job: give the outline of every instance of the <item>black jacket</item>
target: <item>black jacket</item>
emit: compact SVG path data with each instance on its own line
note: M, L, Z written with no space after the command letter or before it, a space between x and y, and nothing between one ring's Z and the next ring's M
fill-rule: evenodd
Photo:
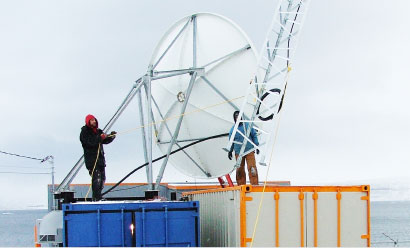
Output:
M101 144L107 144L111 143L114 139L114 137L107 137L102 141L101 134L103 133L101 129L97 129L96 133L93 132L92 128L85 126L81 127L80 139L84 152L84 159L87 170L93 170L94 165L96 161L97 154L99 143L100 145L100 154L96 163L96 167L103 168L106 166L105 161L103 145Z

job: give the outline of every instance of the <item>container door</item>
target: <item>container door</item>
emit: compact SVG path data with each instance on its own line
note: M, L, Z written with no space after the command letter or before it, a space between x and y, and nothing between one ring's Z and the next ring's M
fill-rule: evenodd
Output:
M364 196L368 196L366 192L341 192L340 205L340 224L338 224L338 201L336 198L336 192L319 192L318 194L316 211L317 219L316 235L317 241L317 245L323 247L336 247L338 244L338 239L340 239L340 245L344 247L362 247L367 246L367 240L361 237L367 233L367 201L360 198ZM315 232L314 219L315 211L314 202L312 199L312 193L308 193L307 199L307 224L309 231L307 237L307 246L314 247Z
M64 246L76 247L99 246L103 247L124 246L132 246L132 229L130 228L132 223L132 214L124 212L108 213L101 212L99 213L68 213L64 218L64 226L65 230L64 235Z
M198 213L192 210L176 209L147 209L147 210L135 212L135 242L136 246L165 247L175 246L173 247L199 246L199 222Z
M247 196L253 197L251 201L246 201L246 237L251 238L255 232L253 247L270 247L274 246L278 243L280 247L301 247L302 237L305 243L306 230L305 219L302 223L302 217L305 218L305 201L299 199L299 193L293 192L280 193L280 199L277 206L274 198L274 193L270 192L265 192L263 202L258 216L259 205L263 194L251 192ZM276 211L278 211L278 223L276 219ZM257 218L258 220L258 224L255 230L255 224ZM251 242L246 242L246 246L250 246ZM278 226L280 230L276 231L276 226ZM301 233L303 225L303 236Z

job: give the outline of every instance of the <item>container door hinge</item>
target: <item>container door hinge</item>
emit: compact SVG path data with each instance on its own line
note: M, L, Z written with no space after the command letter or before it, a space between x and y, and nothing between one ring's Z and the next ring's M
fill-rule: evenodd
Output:
M252 238L245 238L245 243L247 243L252 242Z
M361 200L369 200L369 196L363 196L362 195Z

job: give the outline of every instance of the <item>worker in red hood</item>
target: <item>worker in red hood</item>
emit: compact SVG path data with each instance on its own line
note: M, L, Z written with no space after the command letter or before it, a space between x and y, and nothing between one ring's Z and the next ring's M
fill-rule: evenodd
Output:
M116 132L114 131L109 135L105 134L102 130L98 128L98 122L96 118L92 115L87 115L85 121L85 126L81 127L80 139L84 152L84 159L86 167L89 173L92 178L92 196L94 201L98 201L102 199L101 192L104 186L105 178L105 166L106 166L104 154L103 144L109 144L114 140L116 136Z

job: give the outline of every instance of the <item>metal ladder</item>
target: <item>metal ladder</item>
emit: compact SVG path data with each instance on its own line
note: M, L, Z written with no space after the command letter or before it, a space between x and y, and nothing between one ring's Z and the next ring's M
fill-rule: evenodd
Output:
M277 115L281 109L289 75L291 69L290 62L296 49L298 37L303 25L308 10L309 0L279 0L274 17L259 55L258 66L255 72L255 76L249 87L239 113L238 120L235 125L227 146L224 150L229 151L233 143L241 144L240 152L235 167L239 167L243 157L254 150L259 149L260 153L260 159L259 163L266 166L266 156L269 148L273 146L274 136L277 123ZM261 140L259 146L253 143L248 137L252 128L256 130ZM244 138L241 143L234 141L234 137L238 134ZM248 151L244 151L248 141L255 147ZM242 122L245 133L243 133L237 128ZM243 116L250 116L249 120ZM248 110L253 108L252 113ZM249 113L245 113L247 109Z

